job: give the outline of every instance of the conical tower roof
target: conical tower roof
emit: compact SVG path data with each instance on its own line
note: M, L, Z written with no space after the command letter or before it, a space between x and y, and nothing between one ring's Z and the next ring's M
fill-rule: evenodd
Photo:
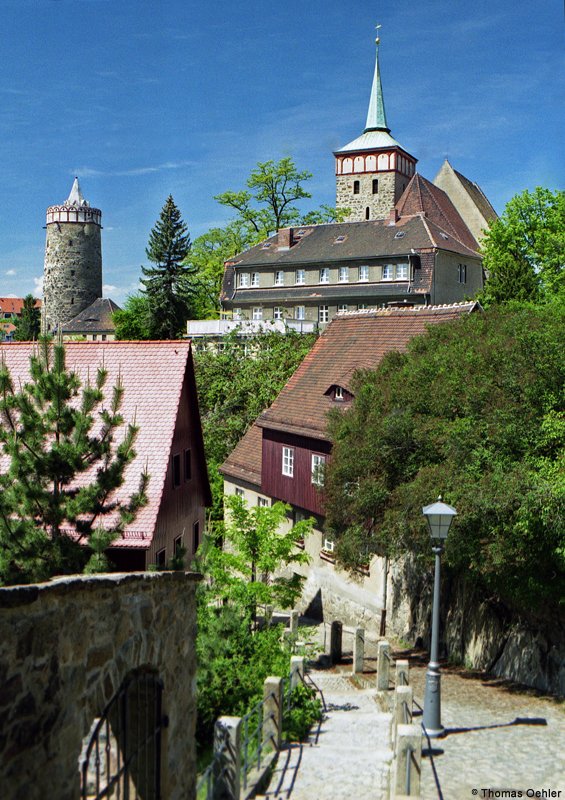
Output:
M380 73L379 58L379 50L380 40L377 36L376 43L376 59L366 124L363 134L335 152L337 153L352 152L394 147L403 147L390 134L390 129L387 124L383 93Z
M85 199L82 193L79 182L78 177L75 177L73 183L69 196L63 205L68 206L84 206L88 207L89 203Z

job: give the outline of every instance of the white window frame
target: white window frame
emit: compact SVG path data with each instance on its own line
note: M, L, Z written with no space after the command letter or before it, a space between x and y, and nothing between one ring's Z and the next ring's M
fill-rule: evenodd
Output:
M260 283L260 279L259 274L258 272L253 272L251 275L251 286L254 287L259 287Z
M276 320L282 320L283 318L283 308L281 307L274 307L273 312L273 319Z
M288 477L294 477L294 448L283 446L282 451L282 474Z
M305 270L303 269L298 269L295 273L295 284L298 285L304 285L305 283Z
M249 287L250 279L250 273L246 272L240 272L239 274L238 287L241 288L245 288Z
M277 270L275 273L275 278L274 285L277 286L284 286L284 271L282 270Z
M245 493L243 489L239 487L235 487L234 494L236 496L241 497L239 498L244 498Z
M329 322L329 305L319 305L318 308L318 321L321 323L325 323Z
M394 265L390 264L383 265L382 274L382 280L394 280Z
M257 503L258 507L269 507L270 505L270 500L267 498L259 496L257 499Z
M301 321L305 320L305 306L296 306L295 309L295 319L297 320L301 320Z
M348 304L341 304L339 305L338 306L338 312L347 312L349 307L348 308Z
M398 264L396 267L396 280L409 280L408 264L403 264Z
M334 399L338 401L343 401L344 399L343 387L336 385Z
M263 319L263 308L261 307L253 307L252 312L252 319L258 321Z
M341 283L345 283L349 282L349 267L342 267L344 266L338 268L338 282Z
M322 550L327 553L333 554L335 547L335 541L325 535L323 538Z
M467 265L459 263L458 266L458 284L466 284L467 280Z
M367 265L362 265L360 266L359 267L359 282L368 282L369 280L369 266Z
M320 269L319 282L323 284L331 282L330 281L330 272L329 268L325 267Z
M241 320L242 318L242 309L240 308L235 308L233 311L233 319L236 320Z
M312 454L311 459L311 484L320 487L324 487L324 469L326 462L326 456L319 454Z

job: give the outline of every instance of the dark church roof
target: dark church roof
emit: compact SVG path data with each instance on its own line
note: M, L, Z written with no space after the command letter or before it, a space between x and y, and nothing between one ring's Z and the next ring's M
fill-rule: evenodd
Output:
M64 325L62 329L62 333L113 333L115 329L115 325L112 319L112 314L122 309L115 302L108 298L97 298L93 303Z

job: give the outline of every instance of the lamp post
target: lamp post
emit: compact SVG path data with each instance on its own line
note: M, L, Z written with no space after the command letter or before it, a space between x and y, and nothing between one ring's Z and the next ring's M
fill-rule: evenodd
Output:
M457 511L452 507L442 502L440 496L437 502L422 508L422 512L427 520L432 541L432 550L435 555L435 567L432 615L432 632L430 654L430 660L427 671L422 724L427 736L431 738L436 738L442 735L444 731L441 721L441 694L439 656L439 629L440 617L439 613L440 593L440 559L453 517L457 515Z

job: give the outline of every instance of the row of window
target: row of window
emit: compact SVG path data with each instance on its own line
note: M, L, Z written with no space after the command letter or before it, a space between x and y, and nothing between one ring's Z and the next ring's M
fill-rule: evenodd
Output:
M326 460L325 456L317 454L312 454L311 459L311 484L322 487L324 484L324 468ZM288 477L294 477L294 448L283 446L282 451L282 474Z
M338 283L349 283L355 269L356 273L355 277L358 282L369 282L369 265L360 265L357 269L344 266L338 268ZM409 267L407 262L399 264L387 264L382 267L382 280L409 280ZM260 272L250 273L242 272L238 274L238 288L258 288L260 284ZM306 285L306 270L297 268L294 272L294 285ZM324 267L319 269L319 284L330 284L330 268ZM277 270L274 274L274 286L285 286L285 270Z
M274 307L272 310L272 317L268 317L269 319L280 320L287 318L302 321L306 321L306 306L300 305L294 307L289 313L289 309L281 307ZM323 323L329 322L329 305L319 305L317 309L318 322ZM350 305L346 304L340 304L336 307L338 312L344 312L356 310L363 310L368 308L367 304ZM264 310L262 306L252 307L252 319L258 321L263 320L264 316ZM241 308L236 308L233 312L233 319L243 319L243 312Z
M260 507L270 507L270 499L260 496L257 499L257 505ZM243 499L245 494L244 490L239 487L235 487L235 495Z
M200 521L193 522L193 530L192 553L196 553L200 543ZM156 552L156 567L164 569L167 565L167 551L165 547ZM182 533L173 540L173 555L177 556L181 555L184 544L184 537Z
M353 185L353 194L360 194L360 180L354 180ZM378 179L372 179L372 194L378 194Z

